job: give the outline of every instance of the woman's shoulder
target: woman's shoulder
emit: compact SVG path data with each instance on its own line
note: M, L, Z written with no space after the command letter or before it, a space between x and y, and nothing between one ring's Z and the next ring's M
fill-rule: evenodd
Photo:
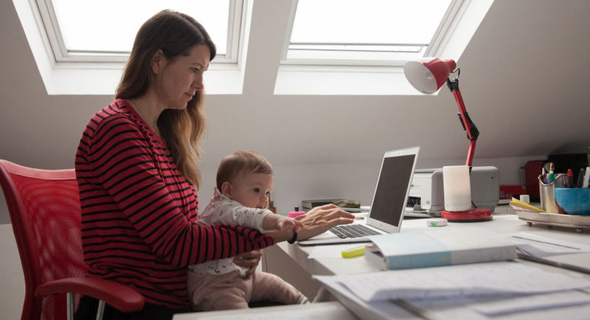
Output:
M126 101L121 99L117 99L96 113L90 120L86 128L85 133L89 135L95 135L104 130L110 131L110 128L125 126L126 127L135 127L139 128L140 125L137 119L137 115L131 109Z

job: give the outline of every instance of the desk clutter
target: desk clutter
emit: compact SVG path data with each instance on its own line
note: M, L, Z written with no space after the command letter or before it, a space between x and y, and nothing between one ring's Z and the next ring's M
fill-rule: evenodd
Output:
M301 205L302 211L308 211L315 207L324 205L328 204L332 204L336 205L340 207L344 210L353 213L361 212L366 211L361 205L360 201L356 200L343 199L318 199L302 200Z
M511 316L518 318L519 313L539 310L547 314L564 306L582 306L587 311L590 304L590 279L577 277L575 273L554 273L516 262L492 262L494 263L470 264L451 267L442 267L332 276L319 276L313 277L323 284L346 305L361 319L386 319L397 318L392 307L396 305L423 319L505 319ZM400 319L406 317L398 315Z
M580 319L579 315L587 315L590 310L590 278L580 273L590 274L590 245L586 245L558 240L527 233L499 234L482 229L469 227L464 229L429 229L425 232L409 232L391 235L391 240L381 236L373 237L373 246L393 256L393 248L407 257L420 256L420 252L444 251L483 256L490 254L481 247L494 247L488 241L498 241L497 247L502 247L511 252L509 256L497 257L498 261L488 262L476 258L470 263L458 261L452 268L435 263L408 265L398 270L313 277L320 282L357 316L362 319L378 319L407 318L409 314L424 319L536 319L535 311L552 315L561 314L570 319L563 309ZM557 272L517 260L509 261L517 256L523 259L576 271ZM371 261L372 248L368 245L365 258ZM467 237L475 238L483 240L464 243ZM393 242L393 236L401 236L399 241ZM586 257L582 259L571 259L574 255ZM426 237L429 241L421 241L419 237ZM401 237L405 237L407 241L401 241ZM403 308L407 313L399 313ZM450 237L455 240L444 240Z
M516 214L518 215L519 219L525 221L530 226L537 225L535 224L551 227L558 227L574 229L575 231L580 233L586 230L590 230L590 216L581 216L561 214L558 213L534 212L520 210L516 210Z
M554 226L574 229L578 232L583 232L584 229L590 229L590 190L589 186L590 176L590 167L582 168L575 180L572 169L568 169L566 174L554 174L553 163L548 163L548 169L542 168L542 173L537 177L539 189L540 207L535 206L520 200L513 198L509 203L511 207L515 210L520 219L526 221L529 226L536 224L552 227Z

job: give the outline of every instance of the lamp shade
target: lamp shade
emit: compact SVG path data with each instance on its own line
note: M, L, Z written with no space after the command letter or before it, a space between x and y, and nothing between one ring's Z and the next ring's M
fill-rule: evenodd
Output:
M451 72L455 70L456 64L454 60L450 59L446 60L442 60L438 58L425 58L420 60L407 62L404 67L404 72L407 79L412 85L415 88L422 93L431 94L437 92L445 82Z

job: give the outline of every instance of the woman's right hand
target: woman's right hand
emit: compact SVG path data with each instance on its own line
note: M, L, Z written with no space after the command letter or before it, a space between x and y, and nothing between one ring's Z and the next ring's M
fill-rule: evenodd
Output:
M312 208L306 215L298 216L295 220L302 224L302 228L297 233L297 240L304 240L322 233L337 225L344 224L348 224L354 222L354 215L343 210L337 206L332 204ZM293 230L287 230L283 231L274 231L265 233L272 238L275 243L282 241L290 240L293 236Z
M355 216L350 213L343 210L337 206L332 204L329 204L313 208L305 215L297 217L296 219L303 224L303 228L299 229L297 240L305 240L322 233L337 225L353 223Z

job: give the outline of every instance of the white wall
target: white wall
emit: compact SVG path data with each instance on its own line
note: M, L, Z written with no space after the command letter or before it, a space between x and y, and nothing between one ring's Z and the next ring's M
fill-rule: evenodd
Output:
M362 205L370 205L371 203L380 167L382 154L378 154L372 161L360 163L348 163L344 162L327 164L304 164L274 165L275 177L274 187L272 196L279 213L284 214L293 210L293 206L300 206L303 199L340 198L355 200L360 200ZM543 156L535 156L531 157L484 159L474 161L475 166L496 166L500 171L500 183L508 185L524 185L524 181L521 181L521 169L528 160L541 160L547 158ZM204 181L203 186L199 192L200 208L204 208L211 197L214 184L216 168L208 166L204 168ZM417 167L421 169L441 167L445 165L453 165L464 164L465 158L452 160L419 160Z
M273 95L279 62L280 32L269 27L264 20L289 0L256 0L251 31L253 45L249 47L243 95L213 95L207 97L208 135L203 144L205 178L213 177L219 159L239 148L254 150L264 154L276 167L275 199L280 211L288 211L303 198L328 196L358 198L365 204L370 201L381 156L387 150L417 145L421 146L421 168L463 163L468 142L455 114L457 109L452 95L444 89L436 96L332 96ZM500 168L502 183L511 184L518 182L518 169L530 158L545 158L548 153L585 152L590 143L590 109L587 101L590 84L590 65L584 62L590 55L590 18L590 1L574 0L496 0L458 62L462 70L461 89L468 110L481 132L475 156L475 165L495 165ZM13 5L11 1L0 1L0 158L39 168L71 168L80 134L91 115L111 101L113 96L51 96L47 94ZM205 180L201 194L202 207L209 201L212 180ZM5 206L0 204L0 224L8 221Z

